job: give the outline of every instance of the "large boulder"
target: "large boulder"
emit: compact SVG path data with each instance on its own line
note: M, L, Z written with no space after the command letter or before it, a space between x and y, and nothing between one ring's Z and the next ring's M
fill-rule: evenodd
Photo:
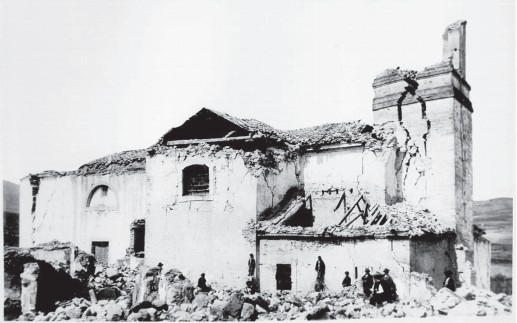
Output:
M124 315L124 313L122 307L114 302L111 302L106 305L105 311L106 309L106 320L111 321L118 321L123 319Z
M244 303L240 314L242 322L243 321L254 321L256 317L256 313L255 308L254 306L248 303Z
M230 316L234 318L238 318L242 309L244 302L243 302L241 293L237 292L234 292L229 299L222 309L222 313L226 316Z
M121 296L121 290L116 287L107 287L101 289L96 292L96 298L99 300L115 300L119 297Z
M198 309L202 308L207 307L208 303L208 299L207 301L208 295L205 293L201 293L197 294L192 302L193 305Z

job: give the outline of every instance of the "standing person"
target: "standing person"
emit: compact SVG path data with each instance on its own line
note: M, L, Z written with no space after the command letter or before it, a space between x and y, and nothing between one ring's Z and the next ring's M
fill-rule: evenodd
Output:
M255 271L255 265L256 263L253 254L250 254L250 257L248 261L248 276L253 276Z
M455 291L456 289L455 283L453 277L453 272L450 270L445 270L444 274L445 274L446 277L443 284L443 287L445 287L451 290L451 291Z
M372 293L372 288L374 284L374 278L370 275L370 271L367 267L365 270L365 275L362 276L363 290L366 297L370 297L370 296Z
M373 288L373 294L371 298L370 299L370 304L373 305L382 305L383 302L387 300L387 295L386 291L383 286L382 281L383 276L380 272L376 272L373 276L374 281Z
M349 272L347 271L345 271L345 277L342 283L343 288L344 287L348 287L351 286L351 278L349 276Z
M322 259L321 256L318 256L318 260L316 264L315 269L317 272L317 281L318 283L323 285L324 284L325 268L325 264Z
M390 303L397 300L396 285L393 280L389 274L389 269L386 268L384 271L384 275L381 280L381 283L386 295L386 300Z

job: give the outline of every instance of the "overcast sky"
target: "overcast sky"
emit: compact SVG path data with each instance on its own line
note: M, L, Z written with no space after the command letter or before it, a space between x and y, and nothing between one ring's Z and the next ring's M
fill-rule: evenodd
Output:
M339 1L25 1L0 1L0 85L2 178L17 182L26 175L49 169L72 170L89 161L114 152L149 147L172 126L176 126L203 107L208 107L240 117L258 119L280 129L291 129L325 123L359 119L371 123L372 81L385 68L421 69L442 60L442 34L446 26L459 19L467 19L467 81L472 85L474 158L474 199L513 196L515 172L515 10L513 1L375 1L371 0Z

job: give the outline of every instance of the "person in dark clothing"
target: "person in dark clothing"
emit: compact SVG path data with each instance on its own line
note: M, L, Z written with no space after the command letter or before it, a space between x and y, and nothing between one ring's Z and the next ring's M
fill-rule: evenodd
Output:
M347 270L345 273L345 277L342 283L343 288L344 287L347 287L351 286L351 278L349 277L349 273Z
M374 285L374 278L370 275L370 271L367 267L367 269L365 269L365 275L362 276L363 290L366 296L366 297L370 297L370 296L372 293L372 288Z
M451 290L451 291L455 291L456 289L455 282L453 278L453 272L450 270L446 270L444 273L446 277L443 284L443 287L445 287Z
M202 289L201 290L201 292L207 292L211 290L211 288L206 285L206 283L205 274L203 273L202 272L201 276L198 281L198 288Z
M386 295L386 300L390 303L397 300L398 296L396 292L396 285L393 280L389 274L389 269L385 269L384 271L384 275L381 280L382 288L383 288Z
M254 279L251 279L247 281L246 284L245 292L252 295L256 293L257 291L256 285Z
M324 284L325 268L325 264L322 259L321 256L318 256L318 260L316 264L315 269L317 272L317 282L320 284Z
M373 276L374 281L373 288L373 294L371 298L370 299L370 304L373 305L382 305L383 301L387 301L387 295L382 283L383 274L376 272Z
M253 254L250 254L250 257L248 261L248 276L253 276L255 271L255 265L256 263Z

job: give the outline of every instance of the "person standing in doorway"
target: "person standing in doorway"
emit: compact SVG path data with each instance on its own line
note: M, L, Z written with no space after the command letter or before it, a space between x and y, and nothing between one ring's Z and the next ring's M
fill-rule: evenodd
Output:
M255 261L253 254L250 254L250 257L248 261L248 276L254 276L256 262Z

